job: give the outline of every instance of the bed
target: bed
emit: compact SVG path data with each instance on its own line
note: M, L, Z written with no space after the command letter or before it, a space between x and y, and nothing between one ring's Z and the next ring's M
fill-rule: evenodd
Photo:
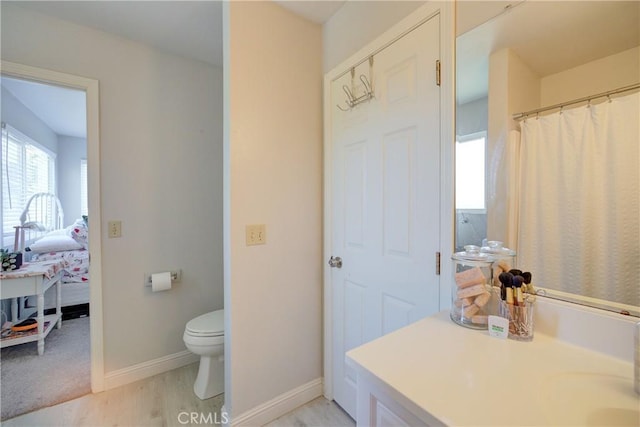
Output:
M87 311L89 300L89 263L88 240L88 218L84 216L75 220L72 225L64 227L64 212L59 200L55 195L48 193L37 193L29 199L20 218L22 224L16 228L16 234L15 243L24 254L27 261L32 262L55 260L64 260L66 265L61 278L62 306L63 314L82 305L86 305ZM34 297L28 297L20 302L20 317L29 316L36 306L36 301ZM55 292L45 293L45 309L55 307Z

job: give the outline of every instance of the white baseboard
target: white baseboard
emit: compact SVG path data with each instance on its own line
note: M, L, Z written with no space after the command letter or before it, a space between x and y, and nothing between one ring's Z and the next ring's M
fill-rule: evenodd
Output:
M253 426L264 425L276 419L322 395L323 391L323 382L322 378L318 378L281 395L242 414L236 417L232 417L230 424L231 427L244 426Z
M121 369L105 374L104 383L104 389L107 390L143 379L191 364L199 361L199 356L185 349L184 351L145 362Z

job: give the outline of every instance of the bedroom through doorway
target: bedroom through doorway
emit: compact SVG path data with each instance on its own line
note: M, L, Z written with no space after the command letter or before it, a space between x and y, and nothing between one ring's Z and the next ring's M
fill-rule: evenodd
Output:
M2 299L2 347L0 351L1 421L48 406L79 397L92 392L90 305L88 167L87 146L87 92L81 90L2 74L1 80L2 102L1 200L0 225L1 247L9 252L19 252L24 263L20 268L2 273L3 287L8 287L12 281L26 274L20 272L37 265L44 282L54 282L42 295L43 313L38 312L39 295L25 295ZM36 328L24 330L18 325L35 322ZM44 340L38 340L38 322L42 323ZM58 298L57 285L61 290Z

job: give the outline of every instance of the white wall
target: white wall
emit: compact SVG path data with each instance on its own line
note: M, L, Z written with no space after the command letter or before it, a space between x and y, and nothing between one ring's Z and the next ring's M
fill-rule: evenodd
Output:
M225 103L229 113L225 121L226 203L226 259L225 296L227 316L226 356L227 374L225 405L236 420L250 410L300 386L321 378L322 374L322 173L322 43L320 26L297 16L272 2L231 2L226 10L227 29L225 45L229 56L225 70L228 97ZM245 226L249 224L266 224L267 244L259 246L245 246Z
M118 37L34 13L2 2L2 59L100 80L101 217L105 221L117 219L122 221L122 239L107 239L103 223L102 271L104 322L104 360L107 373L185 350L182 338L185 323L197 315L223 306L222 266L222 71L203 63L182 59ZM142 285L145 273L182 268L182 282L169 292L154 294Z
M347 1L323 26L323 69L325 73L331 70L395 24L425 3L420 1Z
M600 93L638 83L640 74L640 46L587 63L571 69L541 78L541 106L552 105Z
M23 104L10 92L6 88L2 87L1 92L1 120L20 132L54 153L58 150L57 142L58 144L57 135L45 123ZM2 45L4 48L4 39ZM2 31L3 36L5 31Z
M456 135L467 135L484 131L486 132L488 127L488 97L484 97L479 99L456 106Z
M81 167L81 160L87 158L87 152L86 139L67 136L58 136L57 174L58 195L65 214L64 221L65 227L74 223L75 220L81 217L81 182L80 178Z

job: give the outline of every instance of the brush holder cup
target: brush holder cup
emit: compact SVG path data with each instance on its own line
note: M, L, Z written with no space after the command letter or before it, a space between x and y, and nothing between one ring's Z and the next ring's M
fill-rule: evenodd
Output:
M492 268L494 259L486 253L481 253L478 246L465 246L465 251L454 253L452 257L453 284L452 288L450 317L456 323L462 326L475 329L488 329L488 315L496 314L495 303L495 297L492 293Z
M509 304L504 301L499 301L499 316L503 317L509 320L509 329L508 338L519 341L530 341L533 339L534 325L534 300L526 300L519 305L515 305Z

